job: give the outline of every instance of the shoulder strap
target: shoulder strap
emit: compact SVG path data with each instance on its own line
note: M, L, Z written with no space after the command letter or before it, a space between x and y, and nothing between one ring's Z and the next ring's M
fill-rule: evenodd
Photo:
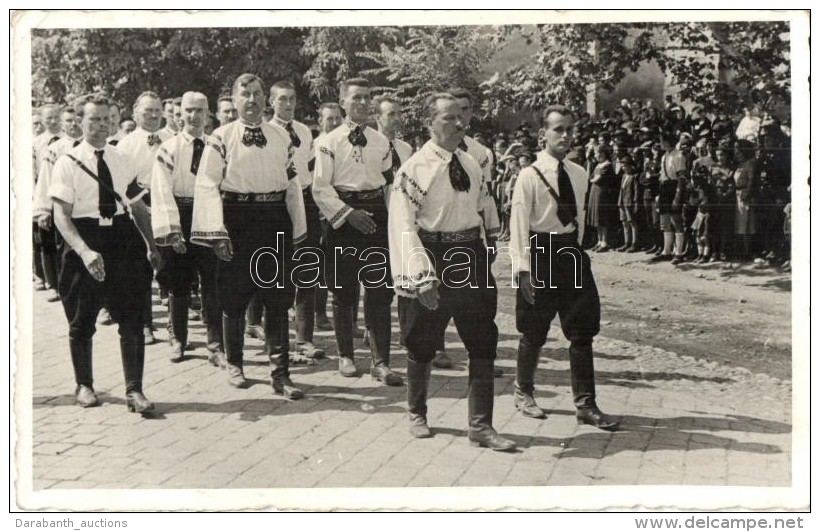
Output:
M111 193L112 193L115 198L122 206L127 212L128 209L120 194L116 192L113 188L102 182L96 174L95 174L85 165L77 158L70 154L65 154L76 163L78 167L95 180L98 184L100 186L104 188Z
M547 189L550 194L557 203L559 202L559 198L553 187L549 184L542 172L534 165L530 165L529 168L533 169L537 174L540 179Z

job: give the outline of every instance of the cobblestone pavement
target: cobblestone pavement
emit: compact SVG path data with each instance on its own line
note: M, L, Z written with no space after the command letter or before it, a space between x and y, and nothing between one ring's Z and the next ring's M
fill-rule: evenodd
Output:
M607 412L621 416L622 432L608 433L575 423L570 392L566 343L554 325L536 376L538 403L551 412L547 420L525 419L512 405L517 339L512 308L502 302L497 321L501 332L498 363L506 374L496 380L495 428L518 443L521 452L504 454L471 447L467 444L466 355L452 326L447 333L448 346L458 363L455 369L433 371L429 404L433 439L413 440L407 433L404 387L382 387L367 375L352 379L339 376L332 333L318 333L316 342L327 347L329 357L314 367L295 366L292 379L308 393L302 401L288 401L272 393L260 341L246 340L246 373L253 386L242 391L228 386L225 373L207 364L203 323L192 321L192 349L184 362L173 365L167 357L166 308L154 306L159 342L147 347L145 391L159 406L153 419L126 412L116 326L98 326L94 348L95 387L103 401L100 407L83 410L73 404L74 383L67 348L67 327L59 303L46 303L44 292L36 292L33 355L33 489L86 488L241 488L306 487L648 485L790 486L791 480L791 382L686 357L660 349L606 338L605 329L595 342L599 405ZM394 344L393 368L404 373L405 352ZM356 364L366 370L368 351L359 347Z

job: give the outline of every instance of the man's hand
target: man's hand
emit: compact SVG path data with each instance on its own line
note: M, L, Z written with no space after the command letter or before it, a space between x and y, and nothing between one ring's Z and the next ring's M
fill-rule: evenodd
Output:
M38 225L40 229L45 230L50 230L52 227L52 216L49 212L48 214L44 214L39 216L37 220Z
M181 235L178 232L170 236L170 243L175 253L182 254L186 253L187 249Z
M535 301L535 288L531 282L531 276L530 272L519 272L519 287L526 302L530 305L534 305Z
M424 307L430 310L436 310L439 305L438 283L434 281L418 292L418 300Z
M147 258L152 267L153 271L159 271L163 265L163 261L161 255L156 247L152 247L147 254Z
M376 231L377 225L372 219L372 213L358 209L354 209L347 217L346 222L351 224L355 229L364 234L372 234Z
M91 275L96 281L101 282L105 280L105 272L103 258L100 254L88 248L79 253L79 255L85 266Z
M214 251L218 259L224 261L231 261L233 258L233 250L231 241L227 238L214 241L213 246Z

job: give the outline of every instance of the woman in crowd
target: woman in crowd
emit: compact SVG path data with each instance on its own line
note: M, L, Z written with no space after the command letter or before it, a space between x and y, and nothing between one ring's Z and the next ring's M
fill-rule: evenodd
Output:
M611 250L609 243L610 234L617 224L617 196L619 183L612 162L612 150L610 146L599 142L594 149L594 167L590 175L591 184L588 201L587 216L587 226L597 228L597 242L591 251L604 252Z

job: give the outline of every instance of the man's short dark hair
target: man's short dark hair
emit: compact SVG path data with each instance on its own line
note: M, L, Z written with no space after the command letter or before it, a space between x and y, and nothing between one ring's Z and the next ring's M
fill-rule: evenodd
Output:
M78 118L83 118L86 104L90 103L96 105L110 106L110 101L104 94L89 94L81 97L76 100L73 107L72 112L75 112Z
M269 94L272 97L276 89L284 89L295 90L294 84L289 81L285 80L280 80L273 84L270 89Z
M345 98L349 87L354 86L367 88L370 89L370 84L368 80L361 77L352 78L345 80L340 83L340 99Z
M233 103L233 99L231 95L226 93L223 93L218 97L217 102L217 106L223 101L227 101Z
M447 93L451 95L457 99L465 98L469 100L471 105L474 103L471 94L467 89L460 87L455 87L448 90Z
M572 112L567 106L558 104L553 104L546 107L543 111L541 117L541 123L542 127L549 125L548 124L548 119L550 114L555 113L559 114L563 116L573 116Z
M254 74L248 73L243 73L237 77L232 86L231 93L234 94L237 92L238 88L242 86L246 86L254 82L258 82L263 90L264 92L264 83L260 77Z
M431 123L437 113L437 102L440 100L445 100L457 102L457 98L453 94L445 92L440 92L432 94L425 99L425 109L427 118Z
M319 115L321 116L322 111L327 108L341 111L341 107L338 103L334 102L324 102L319 106L318 111Z

